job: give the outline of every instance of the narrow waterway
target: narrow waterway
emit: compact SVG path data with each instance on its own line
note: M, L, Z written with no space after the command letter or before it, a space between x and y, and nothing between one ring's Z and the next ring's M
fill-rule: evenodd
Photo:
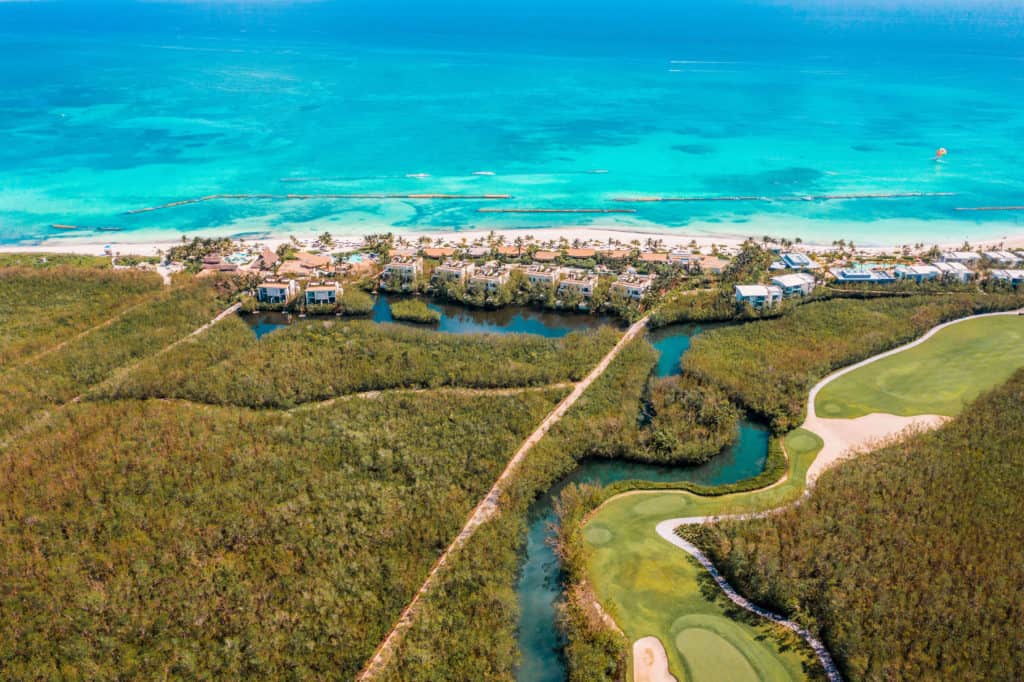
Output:
M517 588L520 608L519 642L521 661L517 676L521 682L560 682L567 677L563 653L564 641L556 625L555 604L561 596L563 576L560 563L548 541L551 536L550 528L556 521L553 504L563 489L571 483L592 483L604 485L618 481L634 479L671 482L685 481L709 485L727 484L755 476L763 470L767 456L769 433L766 427L750 421L742 421L738 441L709 462L699 466L671 466L646 464L622 460L588 459L533 503L528 513L528 529L523 563ZM677 325L653 331L649 338L660 354L655 373L659 378L680 373L680 359L689 347L691 338L712 325Z

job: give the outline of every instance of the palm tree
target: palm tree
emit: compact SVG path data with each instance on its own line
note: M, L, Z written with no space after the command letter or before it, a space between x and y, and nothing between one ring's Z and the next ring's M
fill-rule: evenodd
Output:
M332 235L326 231L318 237L318 241L323 245L327 247L331 247L334 242Z

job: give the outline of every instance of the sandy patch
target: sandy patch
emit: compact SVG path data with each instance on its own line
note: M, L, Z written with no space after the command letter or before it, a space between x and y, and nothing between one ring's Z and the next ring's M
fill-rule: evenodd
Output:
M633 645L633 682L677 682L676 678L669 672L667 654L662 644L658 638L653 636L648 636L637 640Z
M900 439L908 431L933 429L948 421L949 417L938 415L919 415L907 417L883 413L874 413L853 419L833 419L809 416L802 427L818 435L825 444L807 471L807 488L811 487L819 476L830 467L858 452L875 448L885 443Z

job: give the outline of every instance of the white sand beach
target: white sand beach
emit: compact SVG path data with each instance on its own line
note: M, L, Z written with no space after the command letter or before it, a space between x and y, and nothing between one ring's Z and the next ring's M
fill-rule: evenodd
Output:
M439 241L452 244L472 243L476 240L485 240L492 234L509 245L521 238L525 243L566 240L571 244L578 242L582 245L607 246L617 243L628 245L634 241L645 247L649 240L657 241L660 248L689 247L695 245L705 251L715 246L721 248L738 247L748 236L759 240L762 234L749 224L744 226L750 233L746 235L693 233L681 228L639 228L618 224L585 226L547 227L534 229L394 231L395 236L416 245L425 236L433 243ZM103 254L107 245L117 254L155 255L181 242L180 237L174 239L159 233L149 233L153 238L126 232L125 239L118 239L116 234L63 235L31 244L0 245L0 252L33 252ZM325 229L316 231L273 234L265 238L245 239L247 243L273 247L290 241L293 236L301 241L313 242ZM335 250L354 249L361 245L364 235L374 231L356 228L350 232L339 230L337 225L332 225L328 230L338 245ZM971 243L976 247L1024 249L1024 233L993 241ZM899 248L895 244L858 246L857 250L863 254L890 253ZM825 250L831 248L831 243L803 240L802 250ZM225 236L223 230L212 229L208 232L200 231L190 236ZM962 244L958 242L937 244L941 249L956 249Z

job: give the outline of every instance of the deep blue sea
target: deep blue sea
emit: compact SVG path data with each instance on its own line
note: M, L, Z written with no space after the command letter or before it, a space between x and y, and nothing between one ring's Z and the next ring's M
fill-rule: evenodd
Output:
M958 213L957 207L1024 204L1024 17L1019 6L983 2L867 3L663 1L542 3L372 2L341 3L184 3L0 2L0 243L95 238L98 226L121 228L110 240L186 235L498 229L597 224L706 234L800 237L806 241L846 238L861 244L977 240L1024 234L1024 212ZM133 215L125 211L218 193L245 194L512 194L509 201L381 199L211 201ZM639 195L792 197L877 192L952 192L953 197L828 201L703 202L620 204L612 199ZM478 212L483 208L632 208L632 214L499 214ZM932 158L938 146L950 151L940 164ZM53 223L83 226L75 231L54 230Z

